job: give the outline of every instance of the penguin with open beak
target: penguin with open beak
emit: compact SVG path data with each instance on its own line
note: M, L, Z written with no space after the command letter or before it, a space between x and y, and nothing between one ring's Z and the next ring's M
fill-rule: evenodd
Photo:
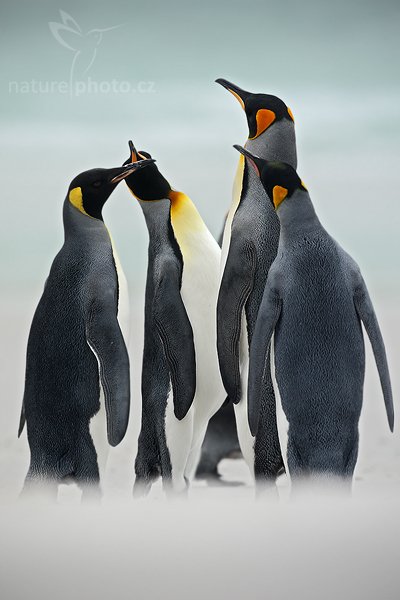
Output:
M119 323L120 280L114 246L102 216L103 206L120 181L153 163L152 159L111 169L93 169L80 174L71 181L63 206L65 241L54 260L31 325L27 348L25 388L19 430L20 436L26 422L31 457L23 493L39 488L55 497L59 483L74 481L83 489L83 498L100 495L100 475L98 458L106 444L117 446L123 438L128 425L130 397L129 361L125 341ZM104 439L96 435L95 430L104 432Z
M161 474L166 493L173 496L186 494L189 483L194 476L209 419L223 404L225 395L219 371L216 344L216 309L219 283L220 249L190 198L182 192L174 190L156 166L152 164L149 168L126 177L126 184L142 208L149 234L148 265L145 304L145 323L142 380L142 422L135 465L136 478L133 495L143 495L148 493L154 480ZM136 150L130 141L131 162L151 157L147 152Z

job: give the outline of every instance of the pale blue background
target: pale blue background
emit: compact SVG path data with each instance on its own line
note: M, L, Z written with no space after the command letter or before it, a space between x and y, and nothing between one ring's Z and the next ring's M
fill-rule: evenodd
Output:
M1 596L8 599L30 598L113 597L199 598L285 598L398 598L398 513L400 440L388 431L377 373L367 344L367 369L359 462L356 471L356 498L369 493L370 503L294 510L293 505L253 506L253 488L194 489L194 502L172 508L159 502L133 505L130 497L137 434L140 421L140 368L143 340L143 299L147 253L147 233L140 208L122 183L104 210L130 284L132 315L132 413L127 437L113 452L105 492L126 498L126 509L51 514L24 512L14 504L30 461L26 436L16 439L23 388L26 344L31 319L52 261L63 240L61 208L70 180L87 168L119 166L127 156L127 139L152 153L171 185L190 194L214 235L218 235L230 202L232 181L238 157L231 145L246 141L247 126L238 103L213 80L222 76L252 91L272 93L282 97L295 113L300 174L308 187L322 222L361 265L373 298L385 338L397 407L400 385L397 365L400 359L399 331L400 125L400 4L398 0L299 0L203 2L114 0L108 2L4 0L0 3L1 174L0 187L0 379L0 499L2 519ZM85 93L78 97L57 93L8 93L33 79L45 86L69 80L74 52L57 43L47 23L60 21L59 8L71 15L83 30L78 71L90 63L93 47L87 31L122 25L104 34L88 76L95 82L128 81L135 93ZM245 465L232 464L233 479L248 474ZM140 92L140 82L152 82L152 92Z
M382 0L323 2L310 1L194 3L180 2L137 2L117 0L108 3L68 1L35 3L26 0L1 2L2 48L0 55L2 82L1 153L2 157L1 220L2 282L6 290L36 286L45 276L62 239L61 206L69 181L79 172L93 166L116 166L127 157L126 142L130 136L139 147L150 151L173 186L191 195L214 235L218 235L229 202L237 155L231 144L244 142L247 130L244 116L235 100L212 81L222 76L253 91L263 91L281 96L292 109L296 118L300 174L306 183L326 228L358 259L371 286L384 286L388 294L398 291L398 271L400 87L398 72L400 13L398 1ZM86 76L96 82L129 81L135 93L87 93L77 97L56 93L9 93L10 82L39 81L45 86L51 82L68 81L74 53L55 41L47 22L60 22L60 7L74 18L84 33L95 28L121 27L104 33L93 64ZM122 185L104 210L132 285L145 274L146 232L140 211ZM83 41L83 62L91 56L90 41ZM153 92L139 92L140 82L152 82Z

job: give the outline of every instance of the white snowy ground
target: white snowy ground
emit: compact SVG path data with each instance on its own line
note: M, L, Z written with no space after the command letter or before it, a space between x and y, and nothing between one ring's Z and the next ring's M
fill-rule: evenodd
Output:
M16 436L23 385L26 340L37 297L3 298L0 314L2 338L1 357L2 392L0 430L0 594L1 600L94 599L125 598L157 600L204 599L332 599L392 600L400 598L400 522L399 509L400 487L400 444L398 434L391 435L388 430L378 379L368 346L364 409L361 421L361 444L352 500L337 498L289 500L289 482L284 477L278 482L280 500L254 502L254 491L244 461L225 460L221 465L223 480L242 485L211 487L200 481L194 484L187 502L170 503L165 500L160 485L156 485L148 499L134 502L131 498L133 464L140 413L139 374L142 322L136 320L131 347L134 368L131 424L124 442L110 453L102 507L79 506L79 491L73 486L61 486L58 506L50 507L21 505L17 499L29 461L26 433L17 441ZM396 305L381 304L378 299L379 314L390 360L395 398L399 377L395 367L399 354L398 342L399 318Z

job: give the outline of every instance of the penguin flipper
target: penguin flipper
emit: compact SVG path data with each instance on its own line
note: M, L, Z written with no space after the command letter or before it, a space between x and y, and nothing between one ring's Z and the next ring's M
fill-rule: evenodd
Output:
M252 290L257 261L255 248L253 243L242 239L238 236L234 236L231 240L228 256L220 287L217 306L217 349L221 375L224 386L230 400L236 404L241 400L241 389L239 359L239 343L241 330L242 312L245 304Z
M186 415L192 404L196 389L196 366L194 342L192 327L185 308L180 292L180 276L175 264L163 264L162 273L155 292L153 310L156 328L162 344L169 369L173 393L174 413L178 420L182 420Z
M18 438L20 437L23 431L26 421L25 410L25 406L24 401L22 404L20 418L19 426L18 431Z
M97 300L93 302L90 308L86 332L87 342L97 358L99 365L100 380L104 391L108 441L111 446L116 446L122 441L128 425L130 405L130 378L129 359L123 336L115 312L114 302L110 300L110 305L103 305Z
M251 433L254 437L257 433L263 386L262 385L265 369L270 367L270 361L266 364L268 354L273 333L281 312L282 301L278 294L267 283L259 310L250 347L249 362L248 391L248 420Z
M361 282L359 282L354 294L354 303L359 317L363 323L371 344L380 379L386 410L389 427L392 432L394 427L394 410L391 384L389 371L384 343L377 318L365 283L361 277Z

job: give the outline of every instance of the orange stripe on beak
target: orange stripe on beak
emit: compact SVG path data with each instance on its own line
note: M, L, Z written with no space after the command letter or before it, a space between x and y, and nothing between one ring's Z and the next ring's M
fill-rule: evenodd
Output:
M243 110L245 110L245 108L244 101L242 99L237 93L232 90L228 88L229 92L235 97L236 97L239 102L241 105Z

